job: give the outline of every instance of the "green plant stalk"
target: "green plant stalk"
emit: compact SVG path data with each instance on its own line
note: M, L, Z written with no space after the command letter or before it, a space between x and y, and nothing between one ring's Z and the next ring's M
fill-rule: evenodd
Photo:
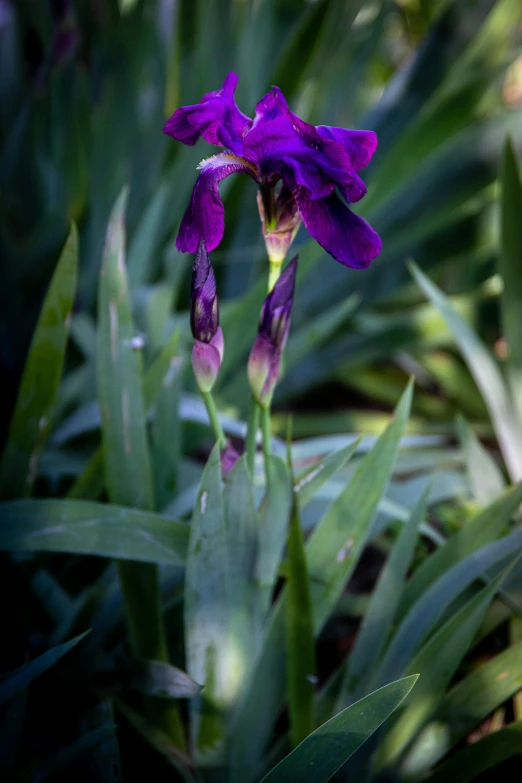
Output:
M283 264L283 260L274 261L269 259L268 291L269 292L272 290L280 276Z
M255 457L256 448L257 432L259 425L259 407L255 400L252 398L250 415L247 432L246 441L247 467L252 476L254 475Z
M211 392L202 392L201 393L209 418L212 429L221 450L226 447L226 439L220 422L215 404Z
M261 416L262 443L262 447L264 458L265 474L267 486L271 483L272 478L271 451L271 433L270 410L270 406L262 406L258 404Z

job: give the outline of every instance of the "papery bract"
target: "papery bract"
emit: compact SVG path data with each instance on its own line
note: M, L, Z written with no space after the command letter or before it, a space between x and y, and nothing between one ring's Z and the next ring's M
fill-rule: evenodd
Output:
M233 95L238 76L229 73L221 90L206 94L200 103L178 109L166 124L164 132L176 139L192 146L199 137L228 150L200 163L200 173L178 234L177 245L182 252L195 252L200 239L204 237L209 252L220 243L224 232L224 211L217 184L231 173L245 173L256 181L260 187L264 236L270 238L267 248L276 262L287 249L297 228L299 215L310 233L334 258L351 267L364 268L380 253L381 239L368 223L350 211L346 205L361 200L367 188L356 172L368 164L377 146L377 137L373 131L357 131L335 127L310 125L291 112L279 87L273 87L257 104L253 121L237 109ZM276 184L282 180L281 192L276 196Z

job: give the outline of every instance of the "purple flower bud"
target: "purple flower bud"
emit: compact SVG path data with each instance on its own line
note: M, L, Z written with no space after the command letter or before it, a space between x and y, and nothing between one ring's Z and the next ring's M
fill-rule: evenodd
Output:
M205 241L201 240L198 247L194 261L191 288L191 301L190 314L191 328L194 339L194 345L192 355L192 364L197 384L201 392L209 392L217 377L223 356L224 348L223 334L219 324L219 311L215 277L206 248Z
M219 326L216 332L209 343L195 339L192 354L192 364L194 373L198 387L202 393L210 392L216 380L222 361L224 349L224 343L222 330Z
M258 330L258 335L250 354L248 364L248 377L253 394L258 403L265 407L269 405L279 376L281 355L287 340L290 326L290 318L293 301L298 258L296 255L282 273L271 292L267 296L262 307Z
M299 228L301 218L294 197L289 189L283 186L279 194L274 195L273 190L268 194L259 189L257 196L258 207L262 225L262 230L268 257L272 264L281 264L284 260ZM274 214L271 220L267 218L267 209Z
M220 454L220 460L223 478L226 479L240 457L239 454L228 440L225 447Z
M192 333L195 339L208 344L217 332L219 325L219 311L215 276L203 238L199 243L194 262L191 286L191 296L190 319Z

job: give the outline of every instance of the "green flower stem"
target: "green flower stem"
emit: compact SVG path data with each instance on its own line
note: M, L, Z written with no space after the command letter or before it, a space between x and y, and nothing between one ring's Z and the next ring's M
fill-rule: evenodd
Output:
M271 408L259 406L261 413L262 445L264 460L266 482L268 486L271 482L272 477L271 454L271 432L270 409Z
M250 415L247 432L246 443L247 466L251 475L254 475L257 430L259 426L259 416L260 410L258 405L254 399L252 401Z
M202 397L209 417L210 423L219 445L220 449L224 449L226 446L226 439L218 417L217 411L211 392L201 392Z
M274 261L269 259L268 291L269 292L272 290L280 276L282 268L283 260Z

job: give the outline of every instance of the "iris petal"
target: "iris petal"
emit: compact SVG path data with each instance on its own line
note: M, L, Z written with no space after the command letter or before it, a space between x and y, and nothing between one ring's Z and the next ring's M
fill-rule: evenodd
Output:
M179 108L166 123L164 127L164 133L192 147L201 136L210 144L227 147L237 154L241 154L243 135L251 124L251 120L239 110L235 102L234 93L238 78L236 74L229 72L220 90L211 92L204 95L200 103Z
M220 153L204 161L200 165L201 172L196 181L189 204L182 219L176 242L177 248L182 252L196 253L201 239L205 241L207 251L210 252L218 246L224 234L224 207L219 194L219 182L234 172L244 172L256 179L256 169L251 163L228 153Z
M323 199L311 200L305 188L297 188L294 195L298 207L304 223L312 237L331 255L337 260L350 267L357 268L366 268L369 264L380 252L382 245L381 239L371 226L364 220L350 211L334 193Z
M332 140L342 145L348 154L353 168L357 171L367 166L371 160L374 153L377 148L377 136L374 131L360 130L351 130L337 127L325 126L317 126L317 131L323 138Z

